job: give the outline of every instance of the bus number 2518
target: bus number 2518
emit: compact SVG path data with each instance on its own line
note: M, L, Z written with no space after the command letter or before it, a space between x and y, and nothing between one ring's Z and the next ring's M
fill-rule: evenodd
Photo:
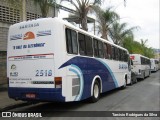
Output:
M41 77L46 76L52 76L52 70L36 70L36 75L34 76L43 76Z

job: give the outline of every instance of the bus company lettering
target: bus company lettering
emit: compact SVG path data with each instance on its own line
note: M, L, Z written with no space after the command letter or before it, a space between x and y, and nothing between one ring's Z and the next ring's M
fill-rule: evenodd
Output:
M119 64L119 69L127 69L128 68L126 64Z
M44 47L45 43L35 43L35 44L21 45L13 46L13 48L14 50L19 49L33 48L42 47Z
M39 25L39 23L35 23L31 24L28 24L22 25L18 28L21 29L30 28L34 27L38 27Z

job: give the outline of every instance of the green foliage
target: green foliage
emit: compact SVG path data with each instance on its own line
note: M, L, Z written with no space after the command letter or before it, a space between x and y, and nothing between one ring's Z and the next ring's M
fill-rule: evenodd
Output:
M138 28L137 26L135 27L128 28L128 24L126 23L122 23L122 24L118 22L114 22L112 25L110 30L109 31L109 35L113 40L114 43L118 45L122 45L123 41L126 37L134 37L133 31Z
M109 30L110 30L110 28L114 22L115 21L119 20L120 16L115 12L113 11L111 7L110 7L105 10L102 9L98 6L97 6L93 9L95 9L96 15L97 20L96 20L98 24L96 27L98 29L98 33L101 33L101 37L107 40L109 38L107 38Z
M128 50L130 54L135 54L133 53L137 54L141 54L147 57L152 58L154 57L154 52L152 48L148 48L146 45L147 41L146 39L145 41L141 39L141 43L140 43L136 41L134 41L133 37L125 37L123 43L123 47L127 49Z

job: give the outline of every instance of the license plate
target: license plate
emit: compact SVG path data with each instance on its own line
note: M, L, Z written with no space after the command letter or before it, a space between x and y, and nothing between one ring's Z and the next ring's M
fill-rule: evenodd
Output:
M27 93L26 96L26 98L36 98L36 95L32 93Z

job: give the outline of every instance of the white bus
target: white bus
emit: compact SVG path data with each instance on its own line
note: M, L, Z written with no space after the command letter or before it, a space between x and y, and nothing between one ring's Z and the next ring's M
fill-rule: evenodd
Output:
M136 73L137 78L142 78L143 79L148 76L150 76L150 59L149 58L139 54L130 54L130 58L131 58L133 62L133 66L132 71Z
M155 72L159 70L159 61L156 59L152 59L154 58L150 59L151 65L151 72Z
M129 54L127 50L121 47L111 43L96 36L77 28L69 23L60 19L56 18L45 18L24 22L19 23L12 25L9 29L8 43L7 68L7 74L9 81L9 86L8 91L9 97L17 100L32 101L61 101L65 102L70 101L80 101L90 97L93 102L95 102L98 100L101 93L117 88L121 87L125 87L130 82L130 78L128 74L128 60Z

